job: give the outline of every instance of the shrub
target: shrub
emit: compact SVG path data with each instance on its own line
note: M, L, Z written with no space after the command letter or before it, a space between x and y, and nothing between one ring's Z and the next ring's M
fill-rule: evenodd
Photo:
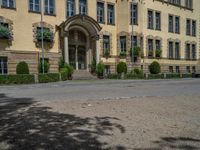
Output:
M142 70L138 68L134 68L131 72L131 74L142 75L143 75L143 71Z
M156 61L155 61L151 63L149 67L149 70L151 74L159 74L161 70L160 64Z
M125 62L119 62L119 64L117 66L117 72L118 74L125 73L126 75L127 71L127 66Z
M122 77L118 74L108 74L106 78L109 79L120 79Z
M162 50L156 50L156 57L159 58L160 58L162 54Z
M125 77L125 79L143 79L144 77L144 75L142 74L126 74Z
M148 77L148 79L164 79L164 74L149 74Z
M192 78L192 74L186 73L188 74L182 74L182 78Z
M61 57L59 61L59 69L64 68L65 62L63 57Z
M132 53L134 57L138 57L141 56L141 48L139 47L135 47L132 49L130 49L130 57L132 57Z
M69 72L67 68L62 68L60 72L61 74L61 80L64 81L68 80L69 74Z
M72 66L66 63L65 62L64 69L65 67L68 71L68 78L71 78L74 71L74 70Z
M17 64L16 71L17 74L29 74L29 68L27 63L23 61L21 62L20 62Z
M127 54L125 53L127 52L120 52L120 57L125 58Z
M105 68L105 64L104 66L103 62L99 62L97 66L97 73L98 77L103 77Z
M52 82L56 82L60 80L60 74L58 73L49 73L45 74L39 74L38 77L39 83L45 83Z
M167 79L180 78L180 74L174 73L170 73L172 74L166 74L166 77Z
M94 59L92 60L91 69L91 73L96 73L96 66L97 68L96 64L96 60Z
M27 75L23 74L23 75L21 74L19 75L0 75L0 84L30 84L35 83L34 76L35 75L29 75L25 74Z
M48 73L50 66L50 65L47 60L44 60L44 73ZM42 61L40 61L39 65L38 69L39 67L39 73L43 73Z

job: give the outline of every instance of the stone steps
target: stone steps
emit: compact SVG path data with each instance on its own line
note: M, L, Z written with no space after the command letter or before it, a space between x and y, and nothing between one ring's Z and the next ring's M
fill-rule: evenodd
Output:
M85 70L75 70L73 74L73 80L93 80L97 79L97 77L91 74L89 71Z

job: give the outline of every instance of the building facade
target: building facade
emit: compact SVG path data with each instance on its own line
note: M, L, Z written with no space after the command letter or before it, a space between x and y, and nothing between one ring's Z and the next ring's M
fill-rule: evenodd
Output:
M44 47L45 51L44 55L46 60L50 63L50 72L58 72L59 57L64 57L66 63L70 64L77 70L89 70L93 60L97 62L103 61L106 66L106 73L114 73L118 62L123 61L127 63L129 69L137 67L142 69L147 73L149 64L155 60L160 63L162 72L194 72L199 71L200 62L199 64L200 37L199 32L200 2L197 0L107 0L45 0L41 2L40 0L0 0L0 74L15 74L17 62L24 61L28 63L31 73L37 73L38 64L42 58L41 39L41 26L44 26ZM141 51L139 58L133 57L131 50L132 47L139 47ZM43 21L41 24L41 10L44 10L43 17Z

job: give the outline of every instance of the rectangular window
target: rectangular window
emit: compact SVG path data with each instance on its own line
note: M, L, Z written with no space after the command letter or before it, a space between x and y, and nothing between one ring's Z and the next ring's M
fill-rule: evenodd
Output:
M196 67L194 65L192 68L192 72L195 73L196 73Z
M169 66L169 72L172 73L173 73L173 66Z
M40 12L40 0L29 0L29 11L36 12Z
M155 14L156 22L156 30L161 30L161 13L160 12L156 12Z
M192 9L193 7L193 0L185 0L185 6L188 8Z
M169 32L173 33L174 31L174 27L173 16L171 15L169 15L169 16L168 20L169 18L168 22L169 26L168 24L169 28L169 30L168 28Z
M8 61L7 57L0 57L0 75L3 75L8 73Z
M180 67L178 66L176 66L176 73L180 73Z
M153 11L149 10L148 11L148 29L153 29L154 25L153 23L154 21L153 15Z
M79 14L84 15L88 14L87 13L87 0L79 0Z
M104 16L104 3L100 2L97 2L97 22L101 23L105 23Z
M168 0L168 2L173 4L180 5L181 5L181 0Z
M175 59L180 59L180 44L181 43L177 42L175 44Z
M190 44L186 44L186 45L185 58L188 59L190 59Z
M196 59L196 45L194 44L192 44L192 59Z
M179 35L180 31L180 17L176 16L175 19L175 33L178 33Z
M55 15L55 0L45 0L45 9L44 13L47 14L51 15Z
M131 36L131 47L134 47L132 48L137 47L137 36Z
M148 56L153 57L153 39L148 39Z
M114 5L112 5L108 4L107 18L107 23L110 24L114 24L115 22L115 16Z
M192 36L196 36L196 21L194 19L192 22Z
M191 73L190 68L190 66L186 66L186 69L187 73Z
M110 37L106 35L104 35L103 38L103 46L104 54L107 53L111 52L110 51Z
M130 22L133 26L133 24L136 25L138 24L138 8L137 4L131 3L131 5L130 10L131 8L130 12L131 14L130 15L131 17L130 20L131 18Z
M174 50L173 42L169 42L169 47L168 45L169 49L168 51L169 57L171 60L173 57L173 48Z
M161 50L161 41L160 40L156 40L156 50Z
M13 0L2 0L2 7L11 8L15 8L15 1Z
M191 20L187 19L186 22L186 35L191 35Z
M126 36L121 36L120 39L120 44L121 52L126 52Z
M75 15L75 0L67 0L66 5L66 7L67 11L66 9L67 12L66 13L67 17L70 17Z

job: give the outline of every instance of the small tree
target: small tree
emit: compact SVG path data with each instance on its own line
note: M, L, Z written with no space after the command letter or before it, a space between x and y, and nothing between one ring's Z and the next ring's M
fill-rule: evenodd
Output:
M74 68L70 65L66 63L65 62L64 68L67 68L68 72L68 78L72 78L72 74L74 73Z
M16 71L17 74L29 74L29 68L27 63L23 61L21 62L20 62L17 64Z
M159 74L161 70L161 68L160 64L156 61L155 61L151 63L149 67L149 70L151 74Z
M119 64L117 66L117 72L118 74L125 73L126 75L127 71L127 64L124 62L119 62Z
M103 62L99 62L97 66L97 73L98 77L103 77L105 68L105 64L104 66Z
M50 65L47 60L44 60L44 73L48 73L49 71ZM43 68L42 61L40 61L38 68L39 69L39 73L43 73Z
M59 70L62 68L64 68L65 62L63 57L61 57L59 61Z

